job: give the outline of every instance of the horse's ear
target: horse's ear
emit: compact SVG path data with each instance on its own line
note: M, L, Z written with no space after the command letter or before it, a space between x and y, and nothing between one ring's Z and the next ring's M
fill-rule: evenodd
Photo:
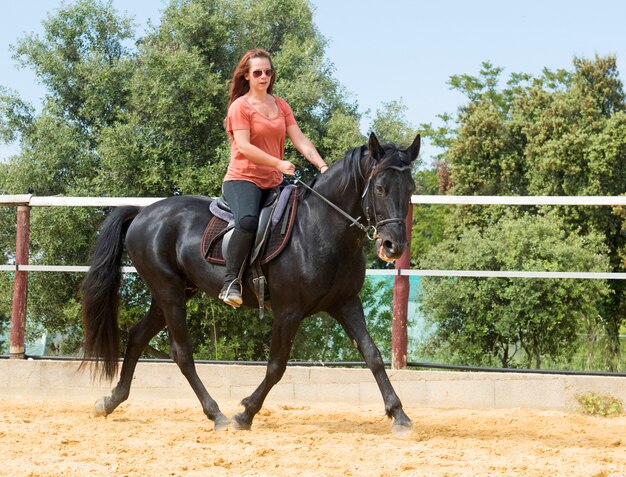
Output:
M407 153L410 162L414 161L418 156L420 149L421 142L421 138L420 134L417 134L413 142L409 148L405 151Z
M381 159L384 155L384 151L379 142L373 131L370 135L368 144L369 154L371 158L377 161Z

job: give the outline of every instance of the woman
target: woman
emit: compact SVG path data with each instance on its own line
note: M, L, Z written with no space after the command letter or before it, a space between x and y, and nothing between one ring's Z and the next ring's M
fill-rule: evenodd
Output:
M328 167L312 143L301 131L288 104L284 100L273 95L275 73L269 53L261 49L255 49L247 52L241 59L235 71L231 82L227 116L225 123L231 146L231 158L222 188L223 195L230 206L234 216L235 227L227 249L225 279L220 298L235 308L242 304L242 289L239 277L252 244L258 223L259 210L267 192L283 183L283 174L293 176L295 172L294 164L284 159L284 146L286 135L299 152L323 173Z

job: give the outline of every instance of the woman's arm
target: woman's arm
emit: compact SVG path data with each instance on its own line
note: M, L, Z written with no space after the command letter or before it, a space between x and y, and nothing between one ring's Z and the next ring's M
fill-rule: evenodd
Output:
M250 131L247 129L243 129L239 130L233 130L233 138L240 152L250 160L255 163L261 165L269 166L274 168L285 174L294 176L295 172L295 165L288 161L279 159L267 153L251 143L250 140Z
M328 168L324 160L323 160L313 144L301 131L297 124L293 124L287 127L287 134L291 141L299 152L312 164L321 172L325 172Z

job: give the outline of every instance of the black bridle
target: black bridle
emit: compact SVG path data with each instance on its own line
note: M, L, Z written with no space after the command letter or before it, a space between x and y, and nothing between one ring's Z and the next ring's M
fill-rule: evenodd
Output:
M338 212L350 221L350 226L355 226L364 232L371 241L378 239L378 229L383 226L393 223L397 223L402 225L406 225L406 219L398 217L389 218L378 221L375 205L375 201L371 197L374 191L370 191L370 184L375 175L372 171L368 179L361 198L361 204L366 216L367 225L360 223L361 217L354 218L335 204L296 177L295 183L301 185L321 199L327 204ZM393 169L402 172L412 167L407 166L389 166L384 169ZM370 212L370 203L372 204L372 208L374 220L372 220Z
M373 228L374 233L371 237L368 232L368 238L373 241L378 235L377 230L381 227L393 223L397 223L402 225L406 225L406 218L396 217L384 219L377 221L378 216L375 205L375 201L371 198L372 192L370 190L370 186L371 182L374 177L374 172L369 177L365 188L361 198L362 202L362 207L365 212L366 217L368 221L368 230ZM384 169L392 169L403 172L412 168L408 166L389 166ZM371 226L370 202L372 205L372 209L375 225Z

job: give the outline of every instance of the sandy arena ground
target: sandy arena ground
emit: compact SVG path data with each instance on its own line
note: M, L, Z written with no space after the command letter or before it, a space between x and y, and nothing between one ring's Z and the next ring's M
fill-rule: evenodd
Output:
M196 402L177 401L166 408L155 402L133 402L132 398L106 419L92 416L92 405L53 401L32 401L0 400L0 476L53 476L335 476L578 476L593 477L626 476L626 417L609 419L562 412L521 409L476 410L406 409L416 427L409 437L396 437L391 434L389 421L382 415L382 408L334 407L330 405L268 406L257 417L250 432L229 430L216 433ZM220 406L228 416L240 410L236 404Z

